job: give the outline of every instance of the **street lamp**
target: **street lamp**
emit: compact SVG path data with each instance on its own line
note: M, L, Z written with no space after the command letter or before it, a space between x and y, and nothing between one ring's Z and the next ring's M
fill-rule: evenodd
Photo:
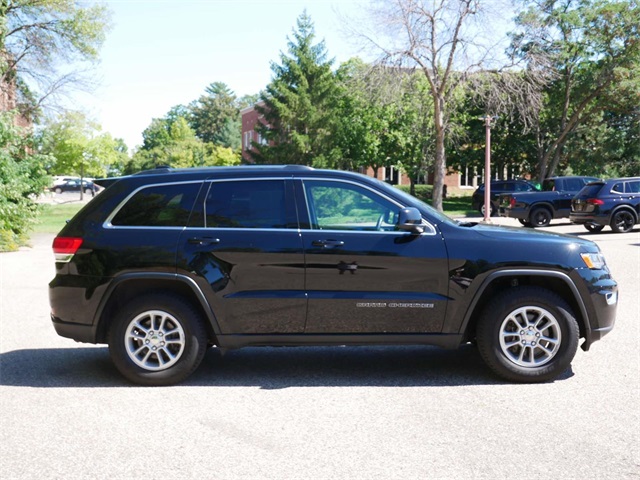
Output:
M485 121L486 135L485 158L485 177L484 200L484 222L489 223L491 222L490 218L491 214L491 149L490 145L491 137L491 121L496 119L499 117L487 115L479 118Z

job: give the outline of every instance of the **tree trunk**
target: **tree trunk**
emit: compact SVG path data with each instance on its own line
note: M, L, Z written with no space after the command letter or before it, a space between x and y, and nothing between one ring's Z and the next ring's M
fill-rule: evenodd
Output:
M434 167L434 179L432 197L432 206L437 210L443 212L443 192L446 169L445 144L445 134L444 117L443 113L444 109L444 98L439 96L438 101L434 102L434 121L436 133L435 158Z

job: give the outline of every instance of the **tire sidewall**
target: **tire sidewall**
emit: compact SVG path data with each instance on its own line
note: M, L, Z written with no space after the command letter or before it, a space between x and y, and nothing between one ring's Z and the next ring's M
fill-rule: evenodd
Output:
M134 383L150 386L168 385L177 383L188 377L197 367L201 362L207 347L205 331L197 313L190 305L177 297L166 295L149 295L135 300L126 305L115 317L108 336L109 350L113 362L122 375ZM131 321L139 315L149 310L157 310L165 312L173 316L180 324L184 332L185 346L180 358L175 364L165 370L155 371L147 370L135 364L126 351L125 340L126 331Z

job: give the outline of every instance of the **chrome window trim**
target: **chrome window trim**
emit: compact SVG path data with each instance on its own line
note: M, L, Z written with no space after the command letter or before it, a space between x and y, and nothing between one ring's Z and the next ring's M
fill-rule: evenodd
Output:
M303 183L305 202L308 216L311 221L311 214L309 211L305 181L327 181L345 183L350 184L365 189L395 205L399 208L407 208L407 206L399 203L395 200L380 192L372 188L367 185L346 179L340 179L328 177L294 177L294 180L299 180ZM310 228L308 229L302 229L303 232L312 231L332 232L339 233L357 233L390 234L398 234L407 235L406 231L376 231L354 230L346 230L316 229ZM438 234L435 227L428 222L422 216L422 224L426 230L419 235L425 235L434 236Z
M140 226L131 225L125 226L112 224L113 219L130 199L139 192L145 189L149 188L167 186L191 184L200 184L204 183L204 180L193 180L189 181L178 181L158 183L142 185L133 191L120 202L103 223L103 228L108 229L145 229L152 228L175 229L183 229L187 226L146 226L138 225Z

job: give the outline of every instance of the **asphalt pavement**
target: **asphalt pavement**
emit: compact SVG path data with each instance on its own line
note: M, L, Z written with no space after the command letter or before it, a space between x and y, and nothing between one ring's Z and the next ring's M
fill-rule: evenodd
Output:
M50 235L36 236L31 247L0 255L0 478L5 479L161 479L499 479L640 479L640 228L628 234L590 234L581 227L555 221L548 230L587 237L598 242L620 287L620 302L615 330L585 353L579 350L570 369L554 382L537 385L515 385L498 380L485 366L472 346L452 351L423 347L249 348L222 355L212 348L200 368L183 385L155 388L134 386L126 382L111 364L106 346L78 344L58 336L50 324L47 285L55 274ZM493 222L513 224L504 219Z

